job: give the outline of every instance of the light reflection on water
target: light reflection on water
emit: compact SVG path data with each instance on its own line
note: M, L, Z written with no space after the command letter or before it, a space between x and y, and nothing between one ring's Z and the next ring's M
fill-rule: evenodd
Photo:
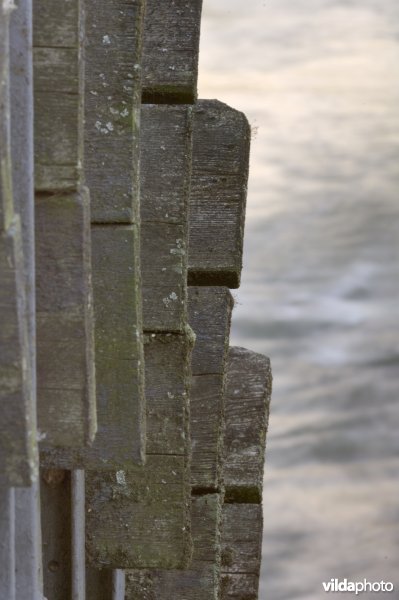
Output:
M245 112L254 128L249 189L243 278L233 322L233 343L271 355L274 373L273 409L270 424L264 495L265 521L261 600L319 600L323 595L321 583L333 577L393 581L399 590L399 408L398 404L399 372L399 2L392 0L204 0L200 72L200 97L215 97ZM363 598L375 598L378 594L363 594Z

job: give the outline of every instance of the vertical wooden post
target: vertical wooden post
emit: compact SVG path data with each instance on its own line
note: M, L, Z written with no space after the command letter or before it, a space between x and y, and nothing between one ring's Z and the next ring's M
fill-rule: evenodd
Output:
M85 474L83 470L74 470L71 474L72 533L72 538L71 542L72 552L71 562L72 570L72 600L85 600L86 596L85 573Z
M15 600L15 537L14 526L15 522L14 505L14 492L13 488L9 488L6 481L0 478L0 585L1 597L8 600Z

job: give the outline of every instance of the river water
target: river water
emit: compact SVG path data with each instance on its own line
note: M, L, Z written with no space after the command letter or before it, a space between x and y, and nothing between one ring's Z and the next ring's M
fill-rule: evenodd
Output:
M274 375L274 389L268 439L264 495L264 538L260 600L319 600L325 596L321 583L332 578L394 582L397 591L385 596L399 598L399 66L399 1L391 0L204 0L199 89L201 98L217 98L247 113L253 132L243 278L234 315L232 342L271 356ZM386 594L364 593L360 598L377 598Z

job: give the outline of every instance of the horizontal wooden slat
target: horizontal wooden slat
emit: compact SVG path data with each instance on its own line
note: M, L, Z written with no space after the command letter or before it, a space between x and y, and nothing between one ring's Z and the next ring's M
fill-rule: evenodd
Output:
M36 238L37 354L38 414L39 429L46 446L81 446L93 440L96 429L96 418L94 374L92 296L90 282L90 241L88 196L83 190L81 194L57 195L36 195Z
M137 223L139 216L138 200L139 186L138 178L141 77L140 69L143 13L143 1L110 0L100 3L95 0L89 0L85 3L86 17L85 58L85 104L84 155L86 183L90 187L92 222L113 223Z
M252 502L261 502L263 482L263 470L265 454L266 431L268 423L272 379L269 359L262 355L240 348L233 347L229 350L225 396L225 431L224 440L225 448L224 453L225 457L223 475L226 492L227 501Z
M157 570L127 571L126 592L125 600L148 600L168 598L175 600L217 600L219 596L220 544L221 500L219 494L213 494L192 498L191 509L191 516L193 543L194 548L192 564L185 570Z
M144 329L148 331L183 331L186 320L188 206L191 164L191 107L184 106L169 106L143 105L141 113L141 129L142 143L140 152L141 174L141 247L143 294L143 315Z
M197 94L197 83L199 42L202 0L164 0L160 3L156 0L147 0L145 22L143 56L143 100L151 102L194 102Z
M193 116L193 158L190 203L189 285L225 285L231 288L239 288L242 263L243 240L249 159L250 129L246 117L241 113L220 102L212 100L202 100L195 105Z
M25 288L23 276L23 261L21 235L19 218L15 218L7 230L0 233L0 394L0 474L9 486L20 486L29 485L35 476L37 455L36 438L36 430L32 410L32 386L30 378L30 363L26 317L26 307Z
M87 532L86 547L90 563L99 568L181 568L187 565L190 559L191 538L189 529L189 488L187 484L186 461L183 456L155 456L147 456L146 466L109 473L102 471L86 472L86 514Z

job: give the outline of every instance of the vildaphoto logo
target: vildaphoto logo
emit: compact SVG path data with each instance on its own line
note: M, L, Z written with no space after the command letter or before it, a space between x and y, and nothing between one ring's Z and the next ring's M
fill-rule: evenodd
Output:
M332 578L329 582L322 582L323 587L325 592L353 592L357 595L363 592L369 591L378 592L390 592L394 591L394 587L393 583L384 581L374 582L369 582L366 578L362 581L350 581L347 579L340 580L336 578Z

